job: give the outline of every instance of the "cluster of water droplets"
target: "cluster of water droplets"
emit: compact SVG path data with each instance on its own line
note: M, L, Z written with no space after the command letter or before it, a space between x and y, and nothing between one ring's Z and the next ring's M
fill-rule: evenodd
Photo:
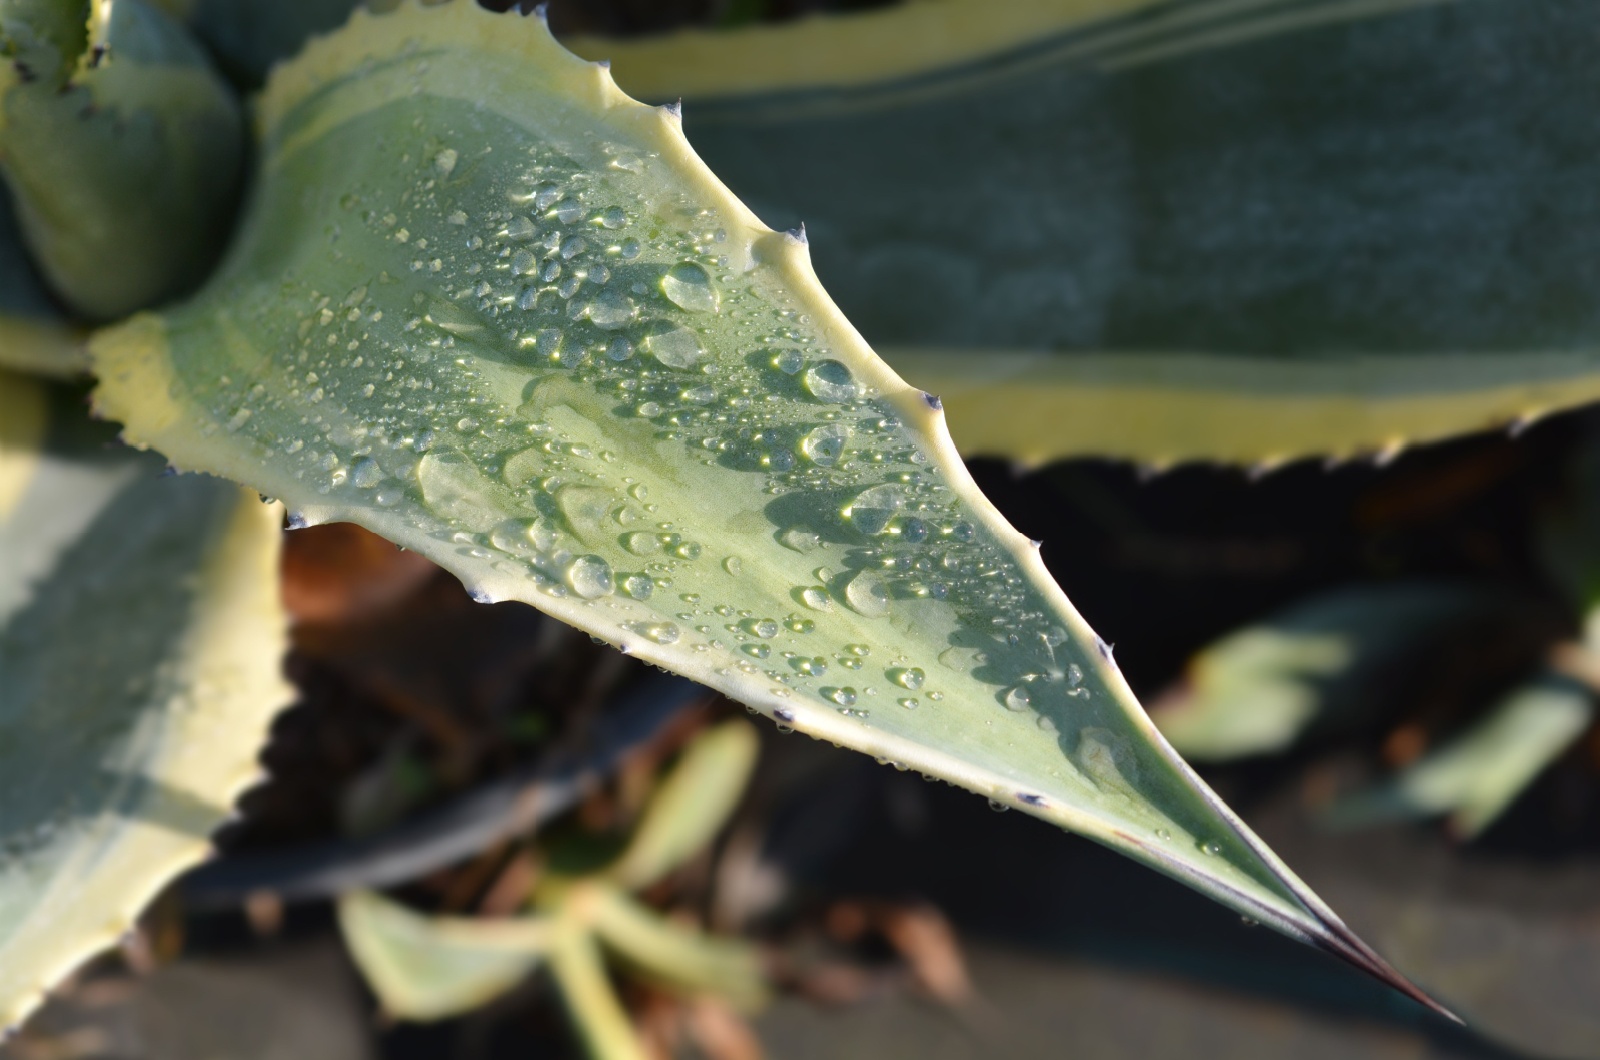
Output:
M443 143L422 131L393 144L388 181L355 174L331 209L332 257L286 274L265 300L300 308L272 366L223 376L213 398L218 423L274 451L328 508L394 509L481 571L480 587L508 583L595 610L593 624L624 645L642 640L700 654L714 671L765 679L774 695L812 701L865 720L876 711L946 710L947 686L980 682L994 723L1022 714L1047 732L1098 709L1077 659L1084 658L1012 557L971 514L930 458L924 436L837 354L750 248L731 243L722 217L686 196L661 198L661 160L600 144L604 164L583 163L502 123L462 142L495 144L491 152ZM1105 791L1133 794L1139 768L1131 746L1103 725L1068 754L1081 775ZM914 614L949 637L932 658L893 649L899 636L861 636L873 623ZM757 591L777 568L808 570L777 604ZM344 284L354 261L390 263Z

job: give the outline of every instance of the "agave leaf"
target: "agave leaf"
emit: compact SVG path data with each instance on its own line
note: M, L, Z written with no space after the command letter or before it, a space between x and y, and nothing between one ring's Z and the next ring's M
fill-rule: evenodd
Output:
M9 196L0 187L0 368L54 375L69 375L85 372L88 366L87 356L80 337L63 322L36 276L24 250Z
M557 934L550 953L550 965L565 1004L589 1055L597 1060L647 1060L650 1055L639 1042L606 974L600 949L592 934L575 926Z
M15 196L23 231L46 280L73 309L91 318L113 318L193 288L212 264L227 233L236 199L244 141L240 104L179 21L141 0L96 0L87 48L66 79L15 80L0 93L0 173Z
M749 1009L757 1006L765 999L764 974L759 953L744 941L716 938L666 919L608 883L586 884L581 898L576 901L598 938L633 968L650 979L677 992L691 994L716 994Z
M570 41L581 55L612 60L620 85L640 99L687 102L696 150L753 210L781 226L802 218L815 237L817 272L864 335L910 382L943 396L961 449L1033 460L1097 453L1162 464L1191 458L1264 463L1310 454L1349 455L1524 419L1600 397L1600 313L1588 291L1600 252L1582 220L1594 216L1600 130L1588 117L1600 103L1599 52L1584 6L1555 0L1201 0L993 4L931 0L863 14L651 39Z
M656 791L625 850L604 874L620 887L633 891L649 886L705 847L716 836L740 800L759 752L756 733L748 723L735 718L697 736Z
M5 60L6 71L0 78L39 80L57 84L67 76L77 57L83 53L88 39L89 4L86 0L0 0L0 54Z
M475 1009L517 985L538 966L554 935L551 923L531 916L502 920L423 916L370 891L356 891L342 896L338 904L339 926L355 960L388 1014L413 1021L437 1020Z
M1349 588L1309 599L1209 645L1193 658L1181 683L1152 706L1151 716L1173 747L1190 759L1217 762L1286 750L1310 728L1352 723L1372 701L1374 679L1428 642L1504 603L1494 596L1462 586L1416 583Z
M180 464L226 475L287 501L298 521L352 520L442 564L483 600L520 599L656 664L697 679L792 727L949 780L1117 848L1253 917L1398 981L1202 784L1155 732L1102 645L1051 580L1037 553L979 493L950 443L936 399L908 386L874 356L815 281L803 238L766 229L691 153L674 110L646 108L620 93L604 67L572 58L537 21L457 3L364 13L275 72L259 105L261 168L238 242L206 290L165 315L142 314L93 340L101 410Z
M288 698L278 667L285 639L275 569L282 511L226 483L198 477L159 479L160 461L107 446L108 433L86 423L76 394L0 373L0 840L0 1029L16 1025L72 968L128 931L141 907L165 882L206 855L209 833L230 813L234 796L257 776L256 756L271 716Z
M1570 678L1548 672L1525 683L1465 731L1405 768L1387 784L1348 797L1330 808L1325 820L1334 827L1360 827L1382 822L1448 814L1452 831L1465 838L1475 837L1494 821L1550 763L1566 751L1593 722L1595 711L1592 692Z
M360 0L183 0L183 14L194 33L209 47L225 71L240 84L259 87L272 64L295 55L310 36L331 30L344 23Z

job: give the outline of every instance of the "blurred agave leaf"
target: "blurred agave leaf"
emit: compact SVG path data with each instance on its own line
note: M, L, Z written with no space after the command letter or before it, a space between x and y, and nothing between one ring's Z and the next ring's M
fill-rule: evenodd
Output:
M1393 780L1374 789L1348 796L1329 809L1324 820L1333 827L1359 827L1383 822L1448 814L1452 831L1465 838L1475 837L1497 818L1545 768L1571 746L1594 720L1593 692L1568 677L1547 673L1518 688L1468 729L1402 770Z
M52 375L69 375L88 371L88 357L80 337L60 319L60 314L39 282L25 251L9 197L0 187L0 368Z
M760 751L754 727L740 719L732 719L697 736L655 792L626 849L604 874L625 890L639 890L668 874L711 842L739 802Z
M289 700L278 670L286 636L276 591L281 509L223 482L199 477L159 479L160 461L108 446L109 431L86 422L77 393L0 372L0 857L0 1030L16 1025L75 966L128 931L140 909L165 882L206 855L210 833L232 810L232 799L259 773L255 758L272 714Z
M0 65L0 88L16 80L25 81L41 80L57 84L66 77L79 56L84 52L88 38L89 0L0 0L0 54L5 60Z
M24 236L46 280L72 309L90 318L110 319L177 295L199 283L228 236L237 194L244 142L241 106L179 21L141 0L97 0L86 51L60 78L13 79L0 96L0 172L13 193Z
M1310 454L1347 455L1491 426L1590 401L1600 394L1600 315L1587 278L1600 268L1600 244L1589 237L1600 173L1600 48L1588 6L1563 0L1234 0L1014 3L929 0L858 15L648 39L570 41L581 55L612 60L619 83L639 99L686 101L697 151L757 213L781 228L803 219L814 238L817 270L852 321L906 379L944 397L962 450L1034 460L1097 453L1161 464L1192 458L1264 463Z
M431 1021L469 1011L493 1000L525 979L540 963L552 940L552 925L539 918L484 919L422 916L373 892L359 891L342 896L338 905L339 924L352 955L387 1013L408 1020Z
M682 994L715 994L747 1009L759 1005L766 997L765 976L759 953L752 945L735 939L716 938L692 928L668 920L608 884L589 884L580 900L585 920L592 925L597 937L634 969L659 984Z
M1359 721L1354 715L1371 703L1374 680L1420 647L1501 603L1492 594L1461 586L1433 584L1397 584L1346 589L1313 598L1211 644L1192 659L1181 682L1152 705L1151 717L1174 747L1188 758L1216 762L1285 750L1310 729Z
M226 73L244 87L259 87L272 65L296 54L311 36L332 30L343 24L361 0L180 0L183 14L194 33L209 47Z
M275 72L259 104L261 169L240 237L204 292L165 315L143 314L94 338L99 404L135 441L286 500L300 522L354 521L451 569L480 600L517 599L740 700L795 728L949 780L1112 846L1262 921L1413 991L1353 935L1160 740L1103 646L1051 580L1037 553L981 495L951 445L936 401L906 385L873 355L815 281L802 237L767 230L692 154L675 110L644 108L618 91L605 70L562 51L537 19L497 15L464 1L362 13Z
M644 1049L635 1034L628 1016L618 1000L606 974L599 945L590 932L582 930L565 930L558 935L550 953L551 968L566 1006L590 1056L598 1060L648 1060L652 1054Z

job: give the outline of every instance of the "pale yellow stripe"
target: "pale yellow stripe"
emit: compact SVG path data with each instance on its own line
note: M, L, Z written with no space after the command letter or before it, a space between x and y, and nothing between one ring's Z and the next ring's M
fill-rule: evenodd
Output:
M81 334L66 326L44 319L0 314L0 368L61 377L86 374L90 365Z
M1600 354L1524 353L1352 357L1322 362L1296 363L1209 354L1049 354L895 350L879 351L906 380L942 397L956 446L966 455L997 455L1031 463L1073 456L1121 457L1160 467L1190 460L1269 465L1309 456L1345 457L1391 452L1406 444L1507 425L1600 399Z
M36 471L48 421L48 406L43 385L32 379L0 371L0 520L6 519L23 494Z
M850 87L886 82L976 61L1079 27L1155 6L1159 0L1036 0L1032 2L976 3L965 0L913 0L900 6L851 16L814 16L794 22L720 31L691 31L624 41L579 36L562 42L585 59L610 59L619 85L635 98L710 98L827 87Z

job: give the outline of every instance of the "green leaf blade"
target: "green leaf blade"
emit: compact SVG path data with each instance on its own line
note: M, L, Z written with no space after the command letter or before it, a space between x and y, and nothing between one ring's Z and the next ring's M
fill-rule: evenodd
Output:
M0 945L0 1029L15 1025L78 963L117 940L160 886L207 854L210 832L232 813L232 799L259 775L255 758L270 718L289 698L279 670L286 629L276 596L280 511L225 483L200 478L158 479L159 462L124 451L107 451L107 432L84 423L76 394L0 373L0 629Z
M962 450L1031 461L1104 454L1159 465L1197 459L1266 464L1317 454L1343 458L1525 420L1600 398L1600 324L1582 279L1595 269L1594 245L1574 219L1593 215L1596 86L1586 11L1554 0L1365 0L1015 5L1004 11L958 0L928 2L721 32L571 42L584 57L611 59L622 87L643 100L684 100L702 157L761 216L785 225L801 219L818 235L818 271L865 337L910 381L944 396Z
M905 383L874 356L816 282L802 236L769 231L697 161L672 111L640 107L617 90L604 69L565 54L539 23L456 3L356 18L274 75L260 108L263 171L241 235L221 273L199 297L163 316L144 315L94 340L101 409L180 464L228 475L287 502L301 521L353 520L444 565L483 600L521 599L651 662L702 681L794 728L957 783L1117 848L1263 921L1399 981L1211 794L1156 733L1099 641L1051 580L1038 554L978 492L949 439L937 401Z

